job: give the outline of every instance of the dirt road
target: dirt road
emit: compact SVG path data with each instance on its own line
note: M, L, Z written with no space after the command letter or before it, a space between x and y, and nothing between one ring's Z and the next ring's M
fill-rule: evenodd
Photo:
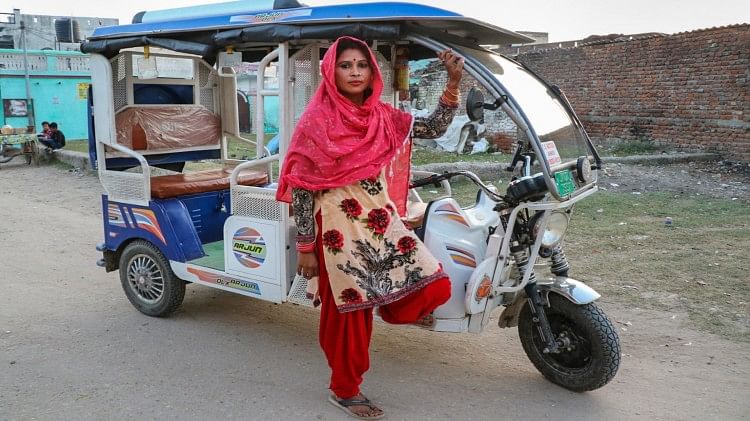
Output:
M317 312L306 308L270 304L199 286L190 286L181 310L169 319L149 318L137 312L123 296L116 273L107 274L94 264L99 256L93 247L102 237L98 180L91 175L82 176L53 167L30 167L8 164L0 169L0 308L0 420L9 419L279 419L328 420L349 419L325 401L328 369L317 343ZM522 352L515 330L489 329L481 335L436 334L416 329L377 325L373 340L371 370L364 385L365 394L383 406L392 420L439 419L663 420L716 419L750 419L750 355L745 346L690 329L685 314L648 311L621 305L604 297L600 304L619 328L623 352L621 370L612 383L597 391L583 394L568 392L542 379Z

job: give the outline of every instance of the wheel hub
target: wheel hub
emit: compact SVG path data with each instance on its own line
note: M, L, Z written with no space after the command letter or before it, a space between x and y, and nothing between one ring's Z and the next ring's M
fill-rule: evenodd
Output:
M138 296L138 298L148 303L153 303L157 301L162 297L164 289L164 283L162 271L156 261L149 256L140 254L133 257L128 264L127 277L131 288Z
M572 340L567 331L563 331L558 335L557 342L560 348L566 351L570 352L575 349L575 339Z
M590 347L587 340L576 332L570 321L565 317L556 313L550 313L548 316L553 334L558 345L558 352L554 353L543 353L544 357L550 365L560 371L569 373L581 370L589 363ZM536 333L534 340L540 350L544 348L545 344L540 335Z

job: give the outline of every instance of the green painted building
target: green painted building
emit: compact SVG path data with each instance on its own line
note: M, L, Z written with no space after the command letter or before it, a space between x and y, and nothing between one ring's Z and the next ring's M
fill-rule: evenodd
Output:
M67 139L84 139L88 137L87 114L87 89L90 82L89 56L79 52L51 50L29 50L27 54L30 79L31 95L35 121L36 131L41 131L41 121L57 122ZM14 127L26 127L29 122L27 109L23 54L22 50L12 49L0 49L0 101L3 107L0 119L0 126L8 124Z

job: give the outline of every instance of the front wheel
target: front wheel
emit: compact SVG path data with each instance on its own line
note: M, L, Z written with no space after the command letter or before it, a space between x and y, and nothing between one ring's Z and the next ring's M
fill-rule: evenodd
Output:
M528 302L521 312L518 326L520 339L524 350L535 367L550 381L572 391L583 392L597 389L608 383L615 375L619 367L620 359L620 348L618 335L606 315L594 304L578 305L554 293L549 293L549 306L544 309L553 334L558 343L560 352L555 354L542 352L546 346L532 317Z
M154 245L146 241L137 240L127 245L120 258L119 269L122 287L129 300L140 312L153 317L166 317L179 307L184 299L185 289L185 283L174 274L166 258Z

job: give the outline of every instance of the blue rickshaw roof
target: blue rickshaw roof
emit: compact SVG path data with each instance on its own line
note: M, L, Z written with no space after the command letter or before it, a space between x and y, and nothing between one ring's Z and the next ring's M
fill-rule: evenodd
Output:
M247 12L241 12L236 9L229 13L163 20L97 28L88 40L100 40L153 35L161 37L189 32L206 31L218 31L272 24L280 24L304 26L359 22L367 24L409 22L454 36L472 39L477 45L518 43L529 42L532 38L471 18L465 17L457 13L426 5L398 2L377 2L340 5L261 10L253 10L249 4Z

